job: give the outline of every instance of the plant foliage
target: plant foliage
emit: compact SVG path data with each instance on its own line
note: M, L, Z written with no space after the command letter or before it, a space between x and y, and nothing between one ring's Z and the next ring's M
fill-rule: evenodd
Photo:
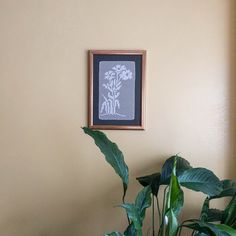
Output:
M107 162L112 166L114 170L122 180L124 192L121 207L125 210L128 218L128 224L126 229L121 233L116 231L109 234L105 234L105 236L143 236L143 224L146 213L146 209L152 206L152 236L180 236L183 228L187 228L192 230L191 236L236 236L236 183L232 180L228 179L224 180L220 180L213 172L205 168L193 168L187 160L177 155L169 157L163 165L160 171L144 176L136 178L143 188L137 195L133 203L129 203L125 202L125 196L129 181L129 169L125 162L123 154L115 143L111 141L103 132L91 130L90 128L84 127L84 132L93 138L96 144L104 155ZM198 219L188 219L180 222L179 216L182 210L184 203L184 194L182 187L199 192L207 196L203 204L201 213ZM210 206L211 200L230 196L231 200L224 210L212 208ZM160 186L164 186L163 202L161 208L159 202L159 196ZM155 229L155 223L159 226L157 232ZM158 220L154 219L157 210ZM157 203L157 209L155 209L154 199Z

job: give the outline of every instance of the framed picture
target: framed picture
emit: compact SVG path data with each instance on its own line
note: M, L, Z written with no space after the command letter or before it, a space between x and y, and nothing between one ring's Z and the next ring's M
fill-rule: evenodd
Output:
M142 50L89 50L89 91L88 124L90 128L99 129L121 129L144 130L145 97L145 73L146 51Z

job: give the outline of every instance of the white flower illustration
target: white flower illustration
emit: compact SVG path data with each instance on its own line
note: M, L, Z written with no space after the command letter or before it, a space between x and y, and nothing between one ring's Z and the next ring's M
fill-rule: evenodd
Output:
M120 76L122 80L125 80L132 79L132 72L129 70L125 70L121 72Z
M112 68L115 72L119 73L120 72L123 70L124 70L127 68L123 65L117 65Z
M105 75L105 79L107 80L111 80L115 77L115 73L114 72L110 70L111 71L106 72Z
M101 115L109 115L120 116L124 117L124 115L120 114L117 111L117 107L119 110L121 106L119 101L120 91L122 87L122 81L126 81L132 79L133 75L131 71L127 69L125 65L120 65L118 64L111 68L113 69L106 72L105 71L104 78L104 79L109 81L108 82L102 84L103 86L107 91L107 95L106 97L103 93L102 95L104 99L104 101L102 104L100 111Z

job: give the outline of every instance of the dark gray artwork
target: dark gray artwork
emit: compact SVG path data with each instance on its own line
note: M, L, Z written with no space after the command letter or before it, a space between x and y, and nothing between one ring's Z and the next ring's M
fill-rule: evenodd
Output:
M99 64L99 119L104 120L134 120L135 114L135 62L131 61L101 61Z

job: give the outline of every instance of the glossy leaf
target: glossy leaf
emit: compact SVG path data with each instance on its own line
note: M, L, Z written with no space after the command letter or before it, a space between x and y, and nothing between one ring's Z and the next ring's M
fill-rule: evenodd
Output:
M160 185L160 181L161 175L158 171L158 173L156 173L149 175L136 178L139 182L141 185L145 187L149 185L151 186L152 194L156 196L157 196L159 189Z
M226 197L230 196L234 196L236 193L236 182L232 181L234 180L226 179L221 181L223 190L220 192L221 193L215 196L212 196L211 199L218 198Z
M166 235L170 236L174 236L177 235L178 226L178 222L177 218L172 209L170 209L166 212L165 217L166 215L165 219L167 220L166 225L167 223L166 231Z
M228 235L232 236L236 236L236 230L232 228L227 225L223 224L216 224L218 225L214 225L222 232L226 232Z
M176 175L176 167L174 167L171 178L169 189L167 197L167 209L172 209L172 210L177 217L183 207L184 199L184 195L182 190L178 181L178 179Z
M223 223L232 227L236 229L236 194L231 200L227 207L226 208L224 212L223 221L222 221Z
M206 222L208 217L209 209L209 205L210 199L207 197L205 200L201 211L200 218L201 221Z
M167 202L166 206L165 219L167 222L166 231L166 235L176 235L178 227L178 223L177 218L183 206L184 198L183 192L180 187L177 176L176 177L176 172L177 158L174 163L174 164L171 177L170 182L169 190L167 196Z
M205 235L214 236L235 236L234 231L233 229L226 227L222 226L224 227L219 228L218 226L220 225L223 226L220 224L216 224L208 223L196 220L193 223L184 225L184 227L186 227L197 231L202 234L196 234L198 235L207 234Z
M216 209L213 209L209 208L209 206L210 198L209 200L208 196L204 202L201 213L200 220L204 222L221 222L223 218L223 215L224 211Z
M125 203L127 204L122 204L121 207L123 207L125 209L130 220L134 225L135 229L137 230L138 235L142 235L142 222L141 218L139 214L139 209L134 205L136 204Z
M124 236L136 236L137 233L135 227L133 223L131 223L127 228L124 233Z
M113 232L109 234L105 234L104 236L126 236L124 234L117 232Z
M197 232L199 233L194 234L194 236L210 236L208 234Z
M222 191L222 184L216 175L211 171L207 169L203 168L192 168L185 171L178 177L180 185L193 190L196 191L200 191L208 195L209 196L214 196L220 194Z
M144 188L138 193L138 194L135 201L135 204L126 203L121 205L126 211L129 218L132 223L131 224L127 229L124 234L126 235L124 236L131 236L135 235L136 232L140 234L142 231L142 226L143 220L145 216L145 212L148 207L150 207L151 203L151 188L152 187L148 186Z
M84 132L90 136L94 139L95 143L99 148L100 150L104 155L106 160L113 168L118 175L119 175L123 182L124 193L123 198L124 198L127 189L129 178L129 172L128 167L125 162L123 154L120 150L117 145L108 139L108 138L103 132L99 131L95 131L89 128L85 127L83 127Z
M184 172L184 171L189 169L192 168L189 162L185 159L176 155L174 156L172 156L166 160L162 168L161 173L161 184L169 184L173 168L174 164L175 158L177 159L176 168L176 175L178 176Z
M223 218L224 211L217 209L212 208L211 210L211 207L208 211L208 213L206 221L209 222L214 222L218 221L221 222Z
M145 213L146 209L150 207L151 203L151 188L152 187L148 186L144 188L142 188L144 189L140 191L137 196L135 201L135 205L138 210L140 217L140 218L142 222L145 216Z
M197 232L199 233L194 234L194 236L209 236L209 234L201 233Z

